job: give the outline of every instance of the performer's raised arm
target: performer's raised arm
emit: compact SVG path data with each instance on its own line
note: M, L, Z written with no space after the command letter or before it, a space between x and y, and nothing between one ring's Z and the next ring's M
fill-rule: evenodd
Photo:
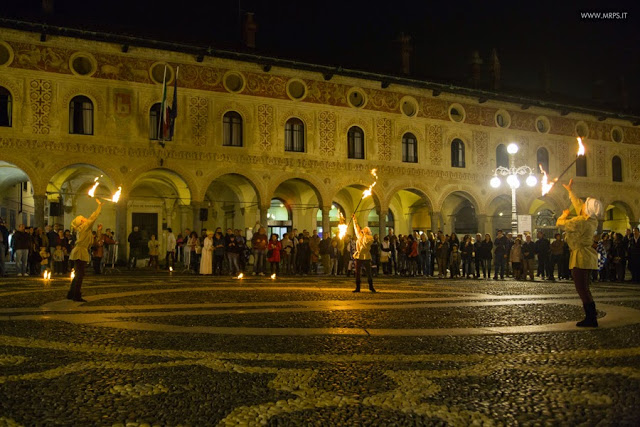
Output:
M100 213L102 208L102 204L100 200L96 197L95 199L98 205L97 209L93 212L91 216L83 223L81 227L84 229L92 228L92 227L94 223L97 219Z
M354 227L356 238L360 238L361 233L361 229L357 222L357 220L355 214L352 215Z

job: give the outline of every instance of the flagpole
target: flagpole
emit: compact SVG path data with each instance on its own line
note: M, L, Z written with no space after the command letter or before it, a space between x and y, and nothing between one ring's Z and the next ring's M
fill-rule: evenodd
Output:
M161 102L161 105L158 123L158 139L160 144L162 145L163 141L163 136L161 132L162 130L163 119L164 111L163 113L165 99L166 81L167 66L165 65L164 71L163 82L163 98Z

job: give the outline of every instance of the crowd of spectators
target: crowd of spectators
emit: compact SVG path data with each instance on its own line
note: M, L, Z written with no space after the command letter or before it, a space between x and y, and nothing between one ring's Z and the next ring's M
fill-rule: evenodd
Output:
M179 262L185 270L196 274L236 276L241 273L257 275L351 275L354 271L355 236L348 235L341 239L336 235L320 237L316 231L294 229L280 238L276 233L268 236L264 227L257 225L248 235L238 229L201 230L200 234L188 229L176 236L170 227L160 241L154 234L147 240L136 226L128 237L129 250L128 269L135 269L140 261L153 270L174 268ZM517 280L570 280L569 261L570 250L562 234L557 233L551 241L539 231L535 239L529 234L514 236L499 229L495 236L488 234L464 235L415 232L397 236L391 228L389 234L381 238L376 234L371 248L372 266L375 275L500 280L511 277ZM42 229L20 225L10 232L0 218L0 250L4 256L0 261L0 274L6 276L4 265L5 258L16 262L18 276L40 275L43 270L51 270L54 275L67 275L70 270L68 258L74 243L74 234L57 224ZM594 245L599 257L599 270L593 273L593 281L623 282L629 269L632 282L640 283L640 230L627 230L626 234L607 232L594 236ZM112 262L115 255L116 239L112 231L107 229L99 233L94 232L94 243L90 249L94 273L99 274L104 270L106 262Z

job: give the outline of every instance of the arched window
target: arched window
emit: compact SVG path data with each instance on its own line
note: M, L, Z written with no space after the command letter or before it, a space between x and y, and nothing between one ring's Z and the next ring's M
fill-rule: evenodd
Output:
M223 146L229 146L242 147L243 145L242 118L238 112L230 111L225 113L223 119Z
M417 149L417 140L415 136L411 133L405 133L402 138L402 162L416 163L418 162Z
M88 97L79 95L74 97L70 102L69 109L69 134L93 135L93 114L94 110L92 101Z
M4 87L0 86L0 127L12 127L12 97L10 92Z
M361 128L354 126L349 129L347 136L348 144L348 158L353 159L364 159L364 134Z
M509 167L509 155L506 146L503 144L499 144L496 149L496 168L501 166L507 168Z
M149 121L149 136L150 140L158 140L160 122L161 112L161 103L157 103L152 106L150 110Z
M452 141L451 146L451 167L465 168L465 146L463 141L457 138Z
M294 118L290 118L285 125L285 151L298 152L305 152L304 129L304 123L300 119Z
M622 162L620 157L615 155L612 159L612 167L613 181L616 182L621 182L623 181L622 176Z
M576 176L581 177L587 177L587 160L585 155L581 155L583 156L578 156L576 163Z
M544 171L548 174L550 173L549 164L549 155L547 149L543 147L539 147L537 151L537 165L541 165Z

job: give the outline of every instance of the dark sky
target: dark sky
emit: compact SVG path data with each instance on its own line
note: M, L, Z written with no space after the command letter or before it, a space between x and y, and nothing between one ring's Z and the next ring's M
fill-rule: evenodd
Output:
M482 80L488 80L487 64L491 48L496 48L501 62L503 91L540 96L542 70L546 62L551 75L552 99L622 111L620 100L620 78L624 78L632 111L640 115L640 3L610 1L462 1L363 1L251 0L209 1L181 0L174 2L175 6L162 6L160 1L116 0L102 1L56 0L53 16L43 16L39 0L14 0L0 5L2 16L36 20L94 30L115 31L146 37L230 49L240 48L239 10L255 13L258 26L257 53L344 67L395 74L400 72L399 43L395 42L401 31L411 35L413 44L412 77L467 85L469 73L468 59L474 50L478 50L485 63ZM614 12L627 13L626 19L581 19L580 12ZM600 100L593 99L595 81L600 81Z

